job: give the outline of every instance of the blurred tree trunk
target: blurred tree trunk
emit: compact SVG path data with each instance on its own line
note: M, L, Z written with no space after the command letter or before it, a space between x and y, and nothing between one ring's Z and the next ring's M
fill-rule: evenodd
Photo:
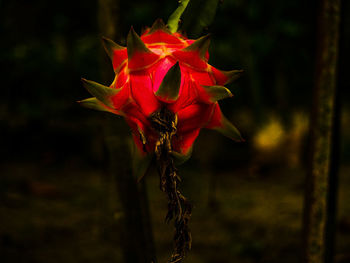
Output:
M112 175L113 177L111 181L115 183L118 199L121 204L121 213L116 213L115 222L119 226L115 228L120 232L113 233L120 236L120 244L123 252L124 262L129 263L147 263L156 262L154 244L148 204L148 198L145 186L144 181L137 183L136 178L132 175L131 162L131 144L133 143L126 133L129 132L125 124L125 128L116 130L117 125L112 124L114 117L110 115L109 123L111 128L109 132L117 132L123 136L110 135L106 137L106 142L109 154L109 159Z
M335 148L333 139L336 135L334 131L336 127L335 120L336 84L337 74L338 48L340 13L340 0L321 0L318 18L318 27L315 80L315 84L313 96L313 110L311 118L311 162L306 184L306 192L304 210L304 235L303 258L304 262L311 263L332 262L332 248L328 240L334 241L334 229L331 224L334 220L335 212L333 208L335 207L335 198L337 171L334 165Z
M109 181L109 191L110 195L116 194L121 205L121 214L117 215L114 224L119 224L119 226L110 230L116 229L120 232L113 233L120 236L120 243L125 263L147 263L156 262L153 236L148 205L148 199L144 180L138 183L132 173L131 165L132 147L130 132L126 124L121 122L116 116L108 116L106 123L105 134L106 132L105 141L109 157L109 166L111 170L112 177ZM101 35L117 41L121 40L119 24L120 24L119 17L119 0L98 0L98 19ZM104 51L101 44L101 68L101 72L104 83L107 85L112 82L114 75L111 63ZM110 196L110 202L116 202L115 196ZM110 207L115 209L117 204L111 204Z

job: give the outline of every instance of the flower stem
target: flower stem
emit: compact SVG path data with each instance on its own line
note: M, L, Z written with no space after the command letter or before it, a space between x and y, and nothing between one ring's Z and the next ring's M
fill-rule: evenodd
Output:
M181 262L184 258L186 254L191 248L191 233L188 225L189 223L192 211L192 206L179 190L181 179L175 166L173 158L171 154L172 150L171 143L172 136L176 135L177 116L165 108L160 110L151 115L151 122L153 127L159 134L159 138L156 144L155 149L158 165L158 170L160 177L160 189L168 195L168 211L165 220L168 224L174 218L175 233L174 236L174 249L170 259L169 258L169 263Z

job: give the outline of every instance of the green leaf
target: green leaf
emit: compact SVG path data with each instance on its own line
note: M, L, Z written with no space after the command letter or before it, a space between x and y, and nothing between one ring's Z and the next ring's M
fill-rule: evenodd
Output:
M191 37L196 37L200 36L204 29L208 28L212 23L215 17L216 12L219 0L191 0L189 4L184 12L182 16L183 24L181 28L184 31Z
M164 77L161 84L159 88L155 94L156 96L161 98L161 99L174 101L178 99L181 82L181 72L179 64L179 62L177 62L170 68Z
M222 86L202 86L210 97L210 101L212 102L216 102L219 100L224 99L229 97L233 97L232 93L226 87Z
M173 33L178 31L178 30L180 19L187 6L190 1L191 0L180 0L178 8L175 10L169 18L167 23L170 31L171 32Z
M82 80L84 87L88 90L90 94L94 96L100 101L107 106L113 108L113 104L111 98L116 95L119 91L120 90L113 89L109 87L99 84L99 83L82 78L81 80Z
M81 106L92 109L100 111L110 112L115 114L119 114L117 111L105 105L100 101L94 97L86 99L79 101L77 101Z
M213 128L215 130L219 132L225 136L235 141L242 142L240 141L244 141L238 129L228 120L223 116L222 117L222 126Z

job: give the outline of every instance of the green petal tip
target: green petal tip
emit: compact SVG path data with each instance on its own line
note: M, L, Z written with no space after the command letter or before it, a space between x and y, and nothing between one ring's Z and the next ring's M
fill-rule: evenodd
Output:
M102 37L102 41L104 48L106 52L112 61L114 56L114 51L124 49L125 47L120 46L110 39L105 37Z
M174 101L178 99L181 82L181 70L179 64L179 62L176 62L168 71L164 77L161 84L159 88L155 94L158 97L164 100L169 100Z
M91 98L89 98L76 102L78 103L82 106L86 108L87 108L100 111L108 112L120 115L119 114L116 110L115 110L105 105L100 101L94 97Z
M159 30L161 30L170 34L171 34L171 33L168 28L165 24L162 19L157 19L153 24L151 28L150 29L149 34L150 34Z
M233 97L233 96L230 90L223 86L202 86L208 95L209 95L211 103L212 102L216 102L219 100L231 97Z
M127 48L128 58L131 59L136 52L142 52L147 53L151 52L146 46L138 35L134 30L132 26L127 37Z
M225 85L233 82L238 79L243 75L244 71L245 70L233 70L229 71L221 71L228 79L225 84Z
M113 104L111 98L112 97L116 95L119 91L120 90L113 89L93 81L82 78L81 80L82 80L84 87L88 90L90 94L94 96L100 101L107 106L113 108Z
M198 51L200 55L201 58L204 58L206 53L208 50L210 42L210 34L208 34L198 39L190 45L182 50L185 51Z
M235 141L239 142L243 142L246 141L242 138L241 134L237 128L227 119L223 116L222 115L223 120L222 121L222 125L223 126L214 128L214 130L218 131L219 132L225 136Z

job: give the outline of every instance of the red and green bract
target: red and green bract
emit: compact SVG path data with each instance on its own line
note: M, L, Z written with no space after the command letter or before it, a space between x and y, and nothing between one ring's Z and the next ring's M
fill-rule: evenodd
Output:
M221 71L208 64L208 57L209 37L205 36L195 40L188 39L179 33L171 33L161 20L157 20L152 27L147 29L139 38L132 27L127 38L127 47L119 46L111 40L104 38L104 46L112 62L115 75L115 79L109 87L83 79L83 84L94 97L80 102L87 107L110 112L123 116L131 128L134 140L140 155L144 156L154 152L159 135L151 126L149 116L164 107L176 114L178 120L176 136L172 138L172 148L175 154L186 159L190 154L194 142L202 128L208 128L217 130L233 140L240 141L241 137L239 131L223 116L219 106L218 100L232 96L231 92L223 86L239 77L241 70Z

